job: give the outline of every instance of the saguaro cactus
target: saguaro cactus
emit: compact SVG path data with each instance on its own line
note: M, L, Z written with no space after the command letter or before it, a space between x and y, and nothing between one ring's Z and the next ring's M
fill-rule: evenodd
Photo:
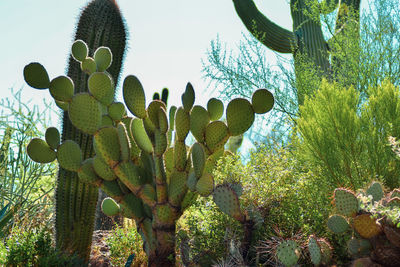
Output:
M28 83L37 88L50 88L50 93L57 99L55 104L64 109L61 141L74 140L82 150L83 160L94 156L91 133L86 133L75 127L70 120L71 115L67 110L69 95L88 92L88 71L92 67L96 69L96 62L102 51L97 49L98 53L95 58L87 57L88 53L92 54L97 48L107 44L114 52L112 65L108 68L109 74L117 84L125 51L126 35L124 23L115 1L109 0L93 0L83 10L76 30L75 39L84 40L87 44L80 42L75 43L72 49L76 51L76 57L82 60L81 64L70 56L68 68L68 78L64 76L57 77L50 82L49 78L37 64L32 64L23 70L26 75L30 70L37 70L36 76L30 77L25 75ZM58 173L56 193L56 225L55 230L57 247L66 253L77 254L87 262L89 258L96 206L98 195L98 188L81 182L76 173L61 166ZM60 86L66 89L65 93L57 91ZM81 65L87 70L86 72L81 72ZM42 76L41 80L35 79ZM115 96L113 92L111 99ZM55 148L56 144L50 147Z
M112 216L118 214L134 219L144 242L144 248L148 256L150 266L174 266L175 256L175 234L176 222L198 195L205 196L213 194L217 204L224 212L242 222L246 222L246 216L241 211L238 200L238 195L233 188L223 185L214 188L214 180L212 172L217 160L225 153L224 146L230 136L240 135L247 131L254 121L255 113L266 113L273 107L273 96L267 89L260 89L255 92L251 101L241 98L231 100L226 109L227 124L218 120L223 114L223 104L219 100L211 99L206 108L195 105L195 91L189 82L182 97L182 108L171 107L168 116L165 104L159 100L153 100L147 107L143 88L137 77L131 75L125 78L123 85L123 95L126 106L135 117L126 116L126 110L122 103L112 101L115 89L112 77L106 71L112 58L110 50L101 46L95 52L94 60L98 70L87 68L81 63L82 70L89 70L88 88L90 92L72 93L73 82L67 77L63 76L64 83L58 83L54 89L50 87L50 91L55 100L64 102L69 118L74 126L81 131L93 136L94 156L85 159L79 145L71 140L65 140L60 145L55 132L47 140L33 139L28 147L28 153L33 160L44 163L57 159L62 168L77 173L79 179L90 187L98 186L111 197L104 200L102 206L104 213ZM32 63L25 68L25 79L31 85L45 88L49 83L40 84L42 80L48 80L47 71L38 63ZM80 40L74 44L72 51L75 59L82 61L81 52L86 50L84 43ZM198 141L190 147L184 142L190 131ZM74 206L78 212L84 212L86 203ZM170 140L168 136L174 131L174 140Z
M319 14L315 17L315 9L322 13L330 13L338 7L339 0L326 0L320 3L316 0L290 0L291 14L293 21L293 30L290 31L281 27L270 20L259 11L252 0L233 0L236 11L242 21L248 30L267 47L277 52L284 53L293 53L296 66L302 55L308 58L326 77L330 77L332 64L329 59L329 47L323 36ZM360 0L346 0L341 1L335 27L336 34L342 32L348 21L351 16L358 21L359 19ZM298 91L298 100L299 104L303 104L304 92ZM357 15L353 17L354 11ZM334 64L339 64L339 61Z

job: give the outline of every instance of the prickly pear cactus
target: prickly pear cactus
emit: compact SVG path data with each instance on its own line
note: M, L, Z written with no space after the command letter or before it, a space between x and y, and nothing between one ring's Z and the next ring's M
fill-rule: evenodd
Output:
M354 264L361 264L361 259L366 260L371 263L380 264L384 266L400 266L400 251L400 231L398 214L400 210L400 201L397 201L400 190L396 189L385 195L384 188L381 183L374 181L365 190L361 190L357 195L348 189L339 188L334 190L334 203L339 214L332 215L328 220L327 225L330 230L336 234L343 234L352 232L352 236L347 243L347 251L355 259ZM368 257L370 255L374 256Z
M240 207L238 197L238 189L226 184L215 186L212 171L218 159L224 155L224 146L229 137L243 134L251 125L256 113L253 106L247 99L233 99L226 110L227 123L215 119L221 116L221 102L213 100L211 112L194 105L195 93L192 84L188 84L182 96L182 107L172 107L168 114L165 102L153 99L147 106L143 87L138 78L132 75L126 77L123 83L123 96L126 107L135 117L129 117L123 105L112 100L115 90L115 84L112 77L107 71L113 56L109 49L102 47L95 51L93 60L97 67L93 68L81 61L87 54L84 41L77 41L73 46L72 53L74 58L81 62L81 71L89 74L88 82L89 92L77 92L71 96L71 84L68 77L62 78L63 82L54 82L50 93L56 101L62 101L72 124L80 131L92 136L94 154L88 158L75 141L65 140L61 143L51 138L47 140L33 139L28 150L31 159L41 162L49 162L56 158L63 169L77 173L80 181L91 187L99 187L111 197L104 200L102 204L103 212L111 216L118 214L134 219L144 242L144 247L149 259L149 266L174 266L176 222L185 209L191 205L198 195L205 196L212 194L216 203L223 212L242 222L247 221ZM26 74L31 84L40 87L48 86L53 82L45 83L47 74L43 67L37 65L32 72L27 67ZM190 147L185 142L190 130L195 132L196 143ZM86 206L76 200L77 209L83 213ZM257 112L269 110L257 102ZM46 151L41 158L36 150ZM265 104L269 105L274 100L268 98ZM265 95L273 98L271 94L261 91ZM174 133L173 141L167 136Z

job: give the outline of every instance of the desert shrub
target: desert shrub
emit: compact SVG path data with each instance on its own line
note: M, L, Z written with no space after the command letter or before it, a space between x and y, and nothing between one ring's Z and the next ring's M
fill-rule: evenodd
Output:
M298 128L302 137L299 156L309 160L321 169L324 178L330 185L335 187L344 186L350 187L355 190L360 188L373 179L381 180L390 188L398 187L400 183L400 166L391 150L387 140L388 135L398 137L400 133L400 96L399 89L386 80L379 86L368 89L368 98L362 102L359 94L353 87L347 88L342 88L335 83L324 81L315 96L307 98L304 104L300 109L301 116L298 120Z
M48 120L46 116L50 114L50 109L48 105L46 109L39 109L37 105L24 104L21 100L21 91L14 93L13 98L0 99L0 136L1 140L0 157L0 209L8 205L12 208L15 217L21 218L26 214L30 214L32 219L36 217L36 213L41 211L44 208L51 208L48 204L52 202L52 190L54 186L54 177L56 170L55 164L44 165L36 163L30 160L26 152L26 147L28 143L33 136L43 136L43 131ZM9 227L12 220L7 225L6 229ZM47 218L44 222L50 222Z
M145 253L142 248L143 244L142 240L136 229L134 223L128 227L127 223L124 227L117 226L109 232L106 242L110 249L110 254L109 258L111 262L114 266L124 266L127 261L128 257L134 254L134 258L133 262L132 267L147 266L147 258Z

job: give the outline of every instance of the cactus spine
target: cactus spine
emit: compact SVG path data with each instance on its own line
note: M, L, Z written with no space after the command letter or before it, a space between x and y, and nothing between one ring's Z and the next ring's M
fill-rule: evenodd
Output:
M58 176L56 194L56 240L57 246L65 252L77 254L87 262L89 259L92 236L94 225L95 213L98 196L98 188L81 182L75 172L68 171L61 167ZM88 50L87 53L92 54L99 46L109 46L113 51L113 61L108 71L117 85L125 50L126 36L124 23L118 7L114 1L110 0L94 0L83 10L78 23L75 36L75 40L80 39L87 43ZM93 156L92 139L91 135L83 132L74 127L69 118L68 112L66 110L63 115L62 137L62 141L69 140L73 140L81 147L83 158L85 159ZM87 81L89 76L85 73L81 71L80 63L69 57L68 75L72 80L75 86L75 94L88 91ZM83 53L84 58L87 56Z

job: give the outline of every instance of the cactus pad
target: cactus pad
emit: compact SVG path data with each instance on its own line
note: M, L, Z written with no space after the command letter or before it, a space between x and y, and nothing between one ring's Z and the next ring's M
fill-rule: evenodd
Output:
M378 182L373 182L368 188L366 191L367 196L368 195L372 195L373 199L372 198L373 202L379 201L384 197L384 193L382 184Z
M210 120L214 121L220 119L223 114L224 110L224 106L222 102L218 99L214 98L210 98L207 104L207 110L209 114Z
M350 217L356 214L358 210L359 206L358 201L355 195L352 191L342 188L336 188L334 192L334 197L336 208L339 214Z
M117 175L121 182L123 182L132 192L136 192L139 187L141 186L141 182L137 166L135 165L130 161L123 161L116 165L113 169L115 174Z
M60 76L55 78L51 81L49 85L49 89L50 93L54 99L60 101L64 102L68 102L72 99L74 92L74 84L71 78L70 78L66 76Z
M292 266L296 264L297 264L299 257L300 253L298 244L295 241L291 240L286 240L279 244L276 250L276 255L278 259L283 265L288 266Z
M108 197L103 199L101 207L104 214L108 216L114 216L120 213L120 206L111 198Z
M124 124L120 122L119 124L118 122L117 129L120 146L121 158L123 160L129 160L131 156L130 154L131 148L130 150L131 145L129 139L127 131Z
M330 244L324 239L318 239L317 242L321 249L321 263L326 265L327 263L328 265L331 260L332 256L332 248Z
M252 104L254 112L258 114L263 114L271 110L274 104L274 98L271 92L270 92L266 89L258 89L253 93L252 98Z
M112 62L112 55L111 50L107 47L102 46L97 48L94 54L94 59L96 63L97 67L97 71L101 72L104 71L110 67Z
M228 105L226 111L226 115L227 123L229 130L230 134L234 136L242 134L246 132L252 125L255 117L254 112L252 106L248 100L241 98L236 98L231 101Z
M192 85L190 84L192 83L188 83L186 87L185 91L182 95L182 101L183 107L187 113L188 112L191 110L195 100L195 93Z
M32 87L38 89L46 89L49 87L50 83L49 77L47 72L46 69L39 63L35 62L29 64L24 67L23 73L25 81Z
M88 49L87 45L84 41L80 40L76 40L73 44L71 50L72 57L77 61L81 62L85 60L85 59L88 55Z
M158 114L160 109L166 109L165 103L159 100L153 100L149 105L147 109L148 116L156 128L159 128L159 119Z
M192 161L194 172L196 176L197 177L201 177L202 174L204 169L205 163L206 160L204 151L202 147L199 143L194 143L196 144L193 144L191 152L192 157Z
M207 173L204 173L199 179L197 182L196 186L196 190L200 195L205 197L210 195L213 191L214 187L214 180L211 174Z
M209 149L213 152L223 147L227 141L229 137L228 128L225 124L224 122L218 121L213 121L207 126L205 134L205 139L208 149Z
M112 167L119 162L121 158L120 145L118 134L118 130L113 127L103 127L95 133L94 138L96 152L101 156L110 167Z
M114 89L114 83L110 75L106 73L102 72L93 72L95 73L91 74L88 80L88 87L91 94L101 103L107 106L111 104L113 102L115 90Z
M330 230L336 234L340 234L345 232L349 229L349 225L347 221L343 216L335 214L337 215L334 215L330 216L327 222L327 225Z
M86 57L81 63L81 67L82 71L90 75L95 72L97 68L96 63L92 57Z
M171 175L170 182L168 188L168 197L170 201L173 205L179 205L185 194L187 190L186 182L187 178L187 174L184 172L173 171Z
M144 151L148 153L152 153L153 151L153 147L151 142L145 130L142 120L136 118L132 120L131 125L131 132L134 139L138 147Z
M81 166L77 171L80 181L89 184L94 184L100 182L100 180L96 174L93 167L93 158L89 158L82 162Z
M113 121L121 121L123 117L126 113L125 107L123 103L119 102L115 102L108 106L108 116L110 116Z
M204 138L205 132L206 127L210 121L209 112L208 114L207 110L200 106L195 105L192 109L190 115L190 130L192 134L196 139L199 142L204 142Z
M71 121L74 126L84 132L89 134L93 134L97 131L101 124L102 120L102 116L100 103L93 97L86 93L81 93L75 95L72 99L72 101L69 106L68 114Z
M80 167L83 159L82 152L78 144L75 142L71 140L66 140L58 147L57 154L57 159L61 167L67 170L77 172Z
M311 261L314 265L319 265L321 261L321 250L315 238L316 237L310 236L309 240L308 241L308 250L310 255Z
M143 118L142 119L146 117L145 100L145 96L142 84L140 82L136 76L130 75L125 78L123 85L123 96L125 104L132 114L139 118Z
M33 138L29 143L27 147L27 152L30 158L34 161L40 163L48 163L54 161L56 158L56 152L43 140L39 138Z
M358 234L362 237L367 239L371 238L380 234L382 230L380 224L377 223L375 218L374 220L370 215L366 214L362 214L354 218L353 224L354 228Z
M47 143L51 148L55 150L59 146L60 142L60 134L57 128L53 127L48 127L45 133L45 139Z
M188 188L192 191L195 191L196 190L196 186L198 178L196 176L194 172L195 171L191 171L188 176L187 183L186 183Z
M104 162L102 158L98 155L96 155L93 159L93 167L96 174L103 179L109 181L111 181L117 178L116 176L112 170L107 164L108 163Z
M231 189L229 185L218 185L214 190L213 195L213 199L215 203L220 209L222 212L240 221L244 221L243 215L240 209L240 204L237 196L235 192Z
M176 112L175 115L175 128L176 136L178 140L185 140L186 137L190 129L190 117L188 112L181 107L179 107Z
M187 152L185 143L180 141L176 141L174 147L174 165L177 170L182 171L184 170L186 166L187 156Z

